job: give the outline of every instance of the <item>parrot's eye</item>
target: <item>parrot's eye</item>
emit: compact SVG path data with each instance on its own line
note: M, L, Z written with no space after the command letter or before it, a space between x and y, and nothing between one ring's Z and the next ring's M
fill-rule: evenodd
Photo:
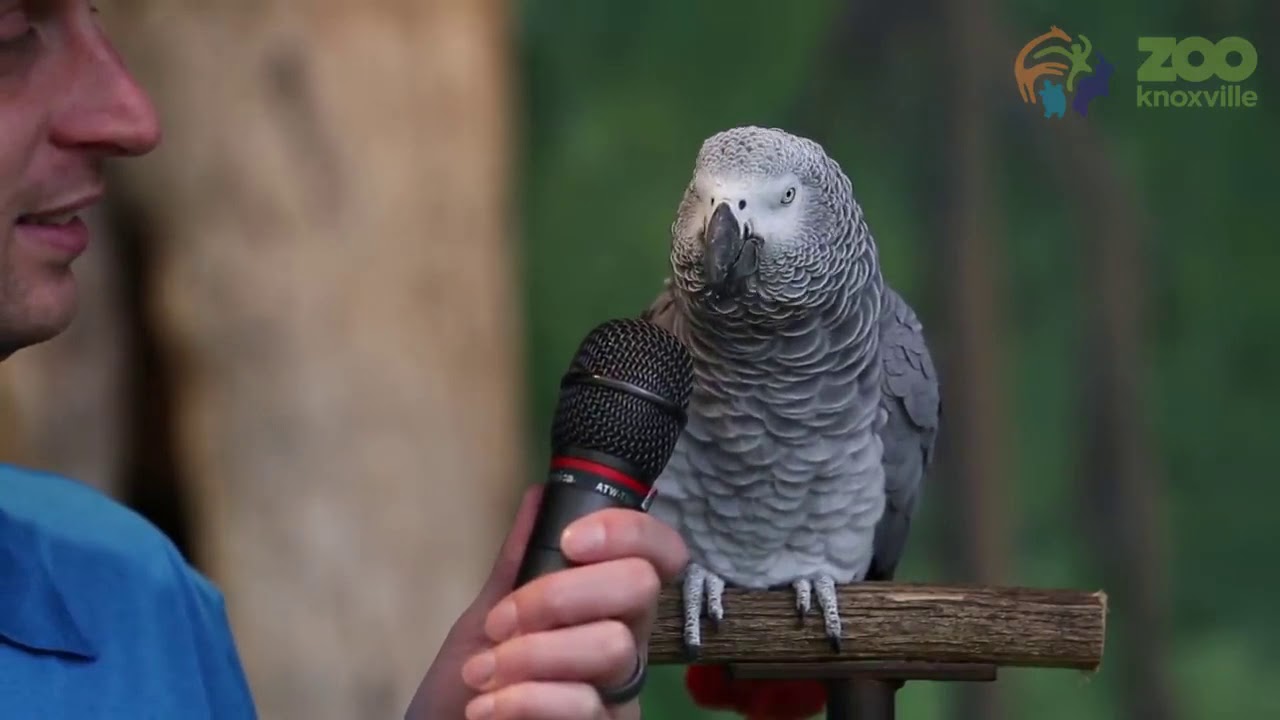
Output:
M795 197L796 191L794 187L789 187L784 193L781 200L782 204L789 204L793 201Z

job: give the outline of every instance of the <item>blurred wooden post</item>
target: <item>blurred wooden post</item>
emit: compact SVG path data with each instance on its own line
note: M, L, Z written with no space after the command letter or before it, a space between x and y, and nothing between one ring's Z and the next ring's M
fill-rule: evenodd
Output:
M399 718L452 622L479 589L505 531L522 476L520 327L511 264L508 9L488 0L213 3L189 1L126 3L103 10L127 62L155 99L166 134L161 148L147 158L120 164L122 187L147 224L158 256L151 305L173 368L178 452L184 475L194 480L195 557L223 588L262 718Z
M704 631L702 649L694 662L726 665L733 676L742 679L819 679L829 684L827 717L831 720L892 720L895 710L895 694L900 684L913 680L994 682L999 667L1067 668L1093 672L1101 665L1106 635L1107 596L1101 592L978 586L947 586L875 582L838 587L843 626L842 651L834 654L824 639L820 615L810 614L800 628L795 621L793 593L789 590L753 591L727 587L723 596L725 618L718 628ZM683 612L679 586L666 587L659 602L657 623L650 644L650 662L656 665L690 663L683 646Z
M937 471L931 481L950 516L942 534L941 559L952 579L986 584L1005 583L1013 566L1010 547L1011 523L1006 508L1015 506L1017 487L1010 480L1010 399L1006 306L999 187L990 180L999 155L992 141L994 87L1005 79L991 69L1010 67L998 54L1002 38L993 31L989 0L949 0L941 3L933 27L937 40L935 100L952 110L940 119L943 124L939 148L942 155L941 208L934 228L942 244L933 256L932 275L941 292L938 368L946 394L948 422L939 444ZM947 714L954 720L1004 720L1011 715L997 685L961 687Z
M1082 537L1089 539L1109 585L1132 619L1124 627L1130 662L1125 663L1124 702L1131 714L1149 720L1171 720L1183 714L1176 699L1177 680L1172 670L1167 538L1164 517L1167 495L1159 453L1153 448L1145 382L1148 374L1145 345L1148 258L1144 254L1150 227L1133 184L1125 181L1103 139L1086 126L1072 126L1053 144L1041 137L1040 150L1055 169L1065 197L1074 205L1091 270L1076 282L1083 313L1080 369L1082 392L1078 431L1083 449L1079 496Z

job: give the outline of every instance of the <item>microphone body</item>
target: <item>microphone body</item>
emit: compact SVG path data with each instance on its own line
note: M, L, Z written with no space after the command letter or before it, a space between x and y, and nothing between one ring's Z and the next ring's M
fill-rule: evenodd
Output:
M600 510L619 507L646 512L652 495L651 489L605 464L568 456L553 458L536 520L515 584L520 586L537 577L570 567L572 563L561 552L559 540L564 530L579 518Z
M582 517L606 508L624 508L646 513L653 496L653 483L668 461L686 421L685 413L692 388L692 361L682 344L667 331L641 319L630 318L607 321L588 333L561 382L561 392L553 423L550 467L539 509L515 582L517 588L538 577L573 566L560 549L560 539L566 527Z

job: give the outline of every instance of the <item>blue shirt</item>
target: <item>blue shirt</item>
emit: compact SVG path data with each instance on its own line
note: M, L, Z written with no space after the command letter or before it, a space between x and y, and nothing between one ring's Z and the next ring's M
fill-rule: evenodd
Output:
M189 566L167 537L141 516L91 487L59 476L0 464L0 718L7 720L248 720L256 717L250 693L229 628L221 594L210 582Z

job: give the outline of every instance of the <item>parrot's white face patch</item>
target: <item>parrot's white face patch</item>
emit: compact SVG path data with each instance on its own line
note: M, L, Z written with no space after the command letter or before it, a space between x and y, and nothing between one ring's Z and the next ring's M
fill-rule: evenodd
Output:
M716 207L726 202L746 234L761 239L764 254L800 241L801 217L809 189L804 187L797 176L789 173L775 177L735 177L702 173L696 180L695 187L701 200L697 209L697 227L705 227Z

